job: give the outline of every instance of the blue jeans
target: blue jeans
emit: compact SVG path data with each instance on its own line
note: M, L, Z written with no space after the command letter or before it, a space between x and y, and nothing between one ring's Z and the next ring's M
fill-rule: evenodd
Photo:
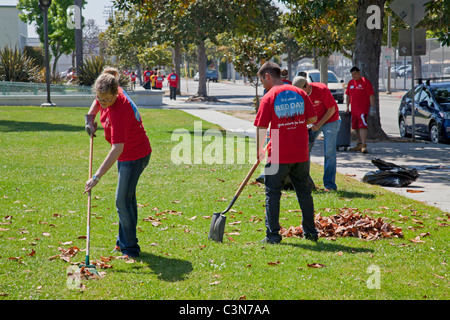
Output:
M136 233L138 214L137 209L136 188L139 178L143 171L149 163L150 155L134 161L118 161L118 184L116 192L116 206L119 218L119 231L116 244L124 254L135 257L139 255L140 249Z
M337 163L336 158L336 149L337 136L340 126L340 120L336 120L336 121L329 123L324 124L317 132L312 131L312 143L310 139L309 148L310 152L318 135L323 131L324 137L324 166L323 183L325 188L328 189L336 190L337 186L335 182L336 174L336 167Z
M314 216L314 206L310 188L308 182L309 177L310 161L287 164L279 164L279 170L273 175L265 174L266 214L266 236L270 242L280 242L282 237L279 233L280 229L279 220L281 193L285 180L289 176L296 192L298 201L302 212L302 223L303 231L305 236L316 236L318 233L315 227ZM269 162L266 166L266 171L270 168L271 164Z

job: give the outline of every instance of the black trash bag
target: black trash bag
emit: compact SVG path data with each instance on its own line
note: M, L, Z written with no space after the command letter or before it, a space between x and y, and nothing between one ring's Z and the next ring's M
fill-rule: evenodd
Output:
M370 184L391 187L404 187L409 185L413 182L417 180L420 175L416 169L411 169L399 166L376 158L372 160L372 163L380 169L380 170L368 172L363 178L362 181Z
M145 89L149 90L150 88L151 82L149 81L145 82L143 85L144 89Z

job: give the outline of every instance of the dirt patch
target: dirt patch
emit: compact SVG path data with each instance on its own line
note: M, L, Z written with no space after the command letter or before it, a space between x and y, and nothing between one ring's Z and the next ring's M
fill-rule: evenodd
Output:
M255 119L256 115L256 112L252 110L223 110L219 111L237 118L249 121L253 123Z

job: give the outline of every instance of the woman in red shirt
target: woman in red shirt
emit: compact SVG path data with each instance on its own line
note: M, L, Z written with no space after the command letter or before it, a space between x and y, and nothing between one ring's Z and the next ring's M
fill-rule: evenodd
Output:
M136 235L137 215L136 187L140 176L149 162L151 151L150 143L143 126L141 117L136 106L119 86L118 75L113 72L104 72L97 79L94 85L94 89L96 93L96 98L86 116L86 130L90 135L95 133L94 119L96 114L100 111L100 120L104 130L105 138L111 145L111 149L103 162L91 179L86 182L85 193L97 185L101 178L117 161L118 167L118 183L116 193L116 206L119 217L119 230L115 248L121 250L124 256L136 257L140 254L140 249Z
M164 78L164 76L160 74L162 73L159 71L158 71L156 76L155 79L155 89L162 90Z

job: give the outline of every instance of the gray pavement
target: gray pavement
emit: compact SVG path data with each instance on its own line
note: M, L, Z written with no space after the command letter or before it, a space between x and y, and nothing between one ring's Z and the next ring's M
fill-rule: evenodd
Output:
M450 212L450 144L434 144L430 142L419 140L411 142L397 138L390 142L368 142L369 154L346 151L337 151L337 171L360 181L367 172L379 170L370 160L377 158L402 166L417 169L421 176L409 186L402 188L385 187L386 189L406 197L437 207L446 212ZM249 100L235 98L240 101L227 99L219 103L186 103L187 96L179 96L176 102L165 96L163 100L164 105L159 108L174 109L180 109L206 121L216 124L229 131L243 133L251 137L255 137L255 129L252 122L236 118L219 111L224 110L252 110L250 103L244 103ZM323 165L323 142L319 137L311 153L311 161L318 164ZM322 181L315 181L318 186L322 185Z

